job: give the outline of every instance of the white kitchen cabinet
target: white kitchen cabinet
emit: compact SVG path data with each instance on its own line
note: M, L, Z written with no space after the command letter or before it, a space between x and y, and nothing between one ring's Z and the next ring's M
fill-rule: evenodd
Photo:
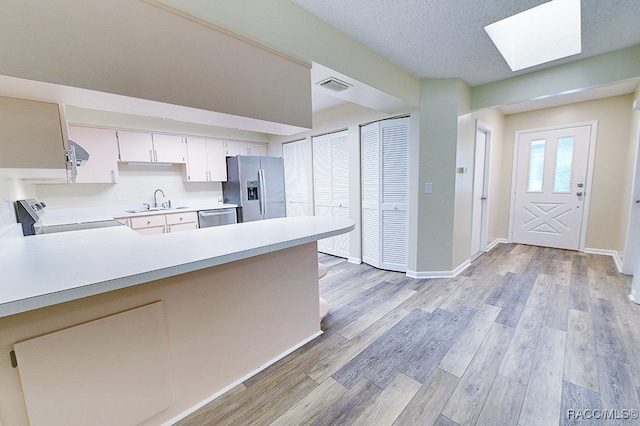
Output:
M187 166L185 171L184 180L188 182L202 182L217 181L221 182L227 180L226 167L226 161L224 141L212 139L196 138L188 137L186 141L187 149Z
M341 131L312 138L313 151L314 199L315 215L332 217L349 218L349 172L348 131ZM328 238L318 241L318 250L325 253L345 258L349 258L349 234L344 234Z
M153 235L162 234L166 232L166 222L165 215L161 214L155 214L157 215L140 216L131 218L130 222L131 224L131 228L135 230L139 233L143 235Z
M260 143L256 143L248 142L247 145L248 155L255 156L267 156L267 144Z
M170 213L165 215L167 229L167 233L184 231L198 228L197 220L198 220L196 212L182 212L178 213Z
M145 132L127 131L119 130L117 133L119 152L119 158L121 162L163 163L184 163L186 160L186 154L183 137L172 135L153 134Z
M228 156L244 155L248 155L247 146L246 142L238 141L225 141L225 155Z
M409 118L400 118L376 122L361 128L362 222L362 253L364 262L378 268L405 272L407 267L408 249L408 182Z
M184 231L198 228L197 221L197 212L189 211L191 212L181 212L162 214L155 214L143 216L131 217L130 222L131 228L143 235L154 235L167 233Z
M244 155L247 156L267 156L267 144L259 143L255 142L237 141L230 140L225 142L225 155L228 156Z
M152 136L155 155L155 161L165 163L171 163L178 164L186 162L186 154L185 139L181 136L173 135L155 134L155 132Z
M89 160L81 166L77 167L76 183L117 183L119 174L117 165L118 159L118 149L116 131L112 129L96 128L73 125L69 125L69 138L78 144L89 153Z
M153 141L151 133L125 131L119 130L117 134L120 161L135 162L153 162Z
M58 104L4 97L0 97L0 134L2 139L0 145L0 169L13 169L15 176L28 178L38 176L66 181L67 171L67 165L64 151L66 143L63 131L60 110Z

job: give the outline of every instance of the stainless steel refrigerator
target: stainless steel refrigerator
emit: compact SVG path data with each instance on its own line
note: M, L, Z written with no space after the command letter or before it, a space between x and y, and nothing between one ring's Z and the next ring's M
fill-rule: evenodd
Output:
M286 216L283 160L279 157L251 156L239 156L227 158L227 181L222 183L223 189L224 203L238 204L237 215L238 223Z

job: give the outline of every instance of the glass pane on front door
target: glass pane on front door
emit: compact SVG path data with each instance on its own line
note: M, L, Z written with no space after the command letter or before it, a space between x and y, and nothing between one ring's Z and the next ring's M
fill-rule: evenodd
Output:
M528 185L527 192L541 192L543 187L543 178L544 166L545 148L546 140L535 140L531 141Z
M566 193L570 192L571 175L573 154L574 136L565 137L559 138L557 144L556 165L555 169L554 190L555 193Z

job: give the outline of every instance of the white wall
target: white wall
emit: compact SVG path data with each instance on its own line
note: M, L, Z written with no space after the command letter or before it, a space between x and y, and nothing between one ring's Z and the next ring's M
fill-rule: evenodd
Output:
M162 189L167 200L171 200L173 205L184 205L184 202L192 200L217 200L222 191L220 182L193 183L182 181L181 165L174 165L169 167L157 166L131 166L127 164L119 164L119 181L115 184L38 184L36 194L38 199L47 203L48 207L57 208L111 206L121 206L123 210L134 207L138 207L145 203L153 202L153 194L156 189ZM117 193L126 194L126 200L118 202Z

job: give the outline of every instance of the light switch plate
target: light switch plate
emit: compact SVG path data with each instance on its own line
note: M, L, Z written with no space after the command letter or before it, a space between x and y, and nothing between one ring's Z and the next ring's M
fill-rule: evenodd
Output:
M427 194L432 194L432 183L425 183L424 189L424 193Z
M127 193L123 192L118 192L117 195L117 200L120 201L126 201L127 199Z

